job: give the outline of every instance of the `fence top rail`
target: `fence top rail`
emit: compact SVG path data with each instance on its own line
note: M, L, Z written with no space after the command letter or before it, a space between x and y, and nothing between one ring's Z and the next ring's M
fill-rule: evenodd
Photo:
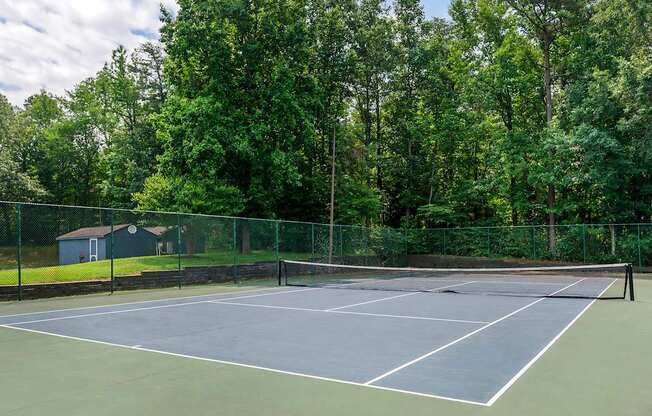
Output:
M452 227L437 227L415 228L410 230L415 231L434 231L469 230L503 229L520 228L528 229L537 228L548 228L551 226L544 224L531 224L529 225L505 225L483 226ZM652 223L587 223L585 224L557 224L552 227L558 228L567 227L565 228L576 227L594 227L617 226L652 226Z
M142 214L157 214L220 219L255 221L263 221L275 223L284 223L323 226L330 227L329 223L322 223L292 220L245 217L208 214L176 212L172 211L159 211L121 208L99 207L94 207L74 205L41 203L9 201L0 200L0 204L8 205L37 206L57 208L68 208L114 212L122 212ZM474 226L458 227L437 227L415 228L394 228L381 226L377 227L347 224L334 224L334 227L342 227L363 229L367 230L378 229L384 229L398 232L423 231L443 231L466 230L506 229L521 228L528 229L539 228L547 228L551 226L544 224L513 225ZM555 228L611 226L652 226L652 223L591 223L589 224L558 224L554 225Z
M36 206L58 208L69 208L91 210L96 210L112 212L122 212L142 214L157 214L181 216L210 218L217 219L244 220L249 221L262 221L276 223L286 223L308 225L324 226L329 227L330 225L326 223L309 222L304 221L277 219L271 219L247 217L232 216L209 214L176 212L160 210L162 211L134 209L103 207L95 207L74 205L24 202L10 201L0 200L0 204L20 206ZM373 227L358 225L338 224L334 224L334 227L341 227L367 229L373 229Z

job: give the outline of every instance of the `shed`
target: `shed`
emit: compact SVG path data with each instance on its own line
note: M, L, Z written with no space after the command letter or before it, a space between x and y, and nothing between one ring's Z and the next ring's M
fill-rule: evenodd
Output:
M59 265L96 261L110 258L110 246L111 226L106 226L80 228L57 237L59 253ZM114 244L114 258L121 258L143 256L151 256L160 254L159 240L168 230L164 227L139 227L129 224L121 224L113 226Z

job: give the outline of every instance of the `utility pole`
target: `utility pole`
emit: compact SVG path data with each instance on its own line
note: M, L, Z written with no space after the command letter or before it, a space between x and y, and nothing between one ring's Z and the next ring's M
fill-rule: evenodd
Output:
M328 263L332 264L333 247L334 225L334 211L335 189L336 158L336 128L339 120L337 118L333 126L332 149L332 158L331 181L330 210L329 235L329 248Z

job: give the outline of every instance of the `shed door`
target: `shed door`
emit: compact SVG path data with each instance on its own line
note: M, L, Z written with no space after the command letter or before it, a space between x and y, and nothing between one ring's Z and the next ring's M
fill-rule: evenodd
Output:
M97 255L98 253L98 240L96 239L89 239L89 261L97 261L98 259Z

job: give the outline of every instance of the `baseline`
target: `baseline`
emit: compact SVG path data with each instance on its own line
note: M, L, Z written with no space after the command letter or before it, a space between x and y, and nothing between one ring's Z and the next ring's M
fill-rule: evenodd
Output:
M226 360L179 353L153 348L146 348L139 344L130 345L126 344L98 340L96 339L62 334L58 333L4 324L0 326L2 328L30 333L55 337L76 341L78 341L141 352L152 353L201 361L265 371L275 373L300 377L322 381L367 388L383 391L387 391L415 396L426 397L473 405L487 407L485 403L478 402L456 398L405 390L398 388L370 385L366 385L362 383L338 378L319 376L301 372L284 370L258 365L248 364L236 361Z

